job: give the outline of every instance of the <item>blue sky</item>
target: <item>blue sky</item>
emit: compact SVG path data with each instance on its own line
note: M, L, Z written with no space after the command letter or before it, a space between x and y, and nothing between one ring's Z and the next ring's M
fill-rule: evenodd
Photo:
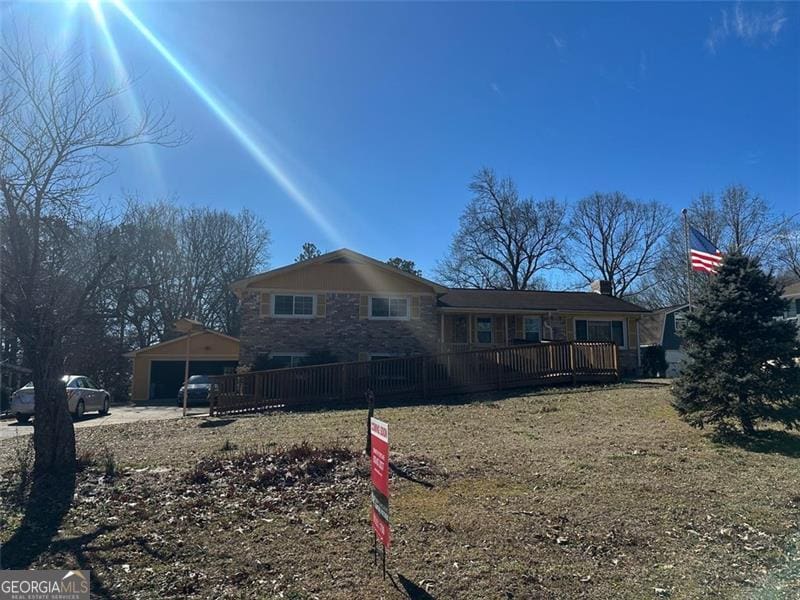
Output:
M785 213L800 211L800 6L793 4L608 3L447 4L402 3L322 4L130 2L131 10L220 103L277 170L270 173L116 7L104 3L103 12L125 68L140 76L136 96L168 104L179 125L193 136L189 143L176 149L140 149L117 155L119 170L98 190L102 197L119 198L124 190L148 199L170 197L181 203L251 209L264 218L272 232L272 265L289 263L306 240L330 250L344 245L382 259L397 255L413 259L429 275L446 250L467 200L470 176L483 165L515 178L523 194L574 201L594 191L620 190L636 198L661 200L679 210L701 191L718 191L729 183L744 183ZM5 23L10 13L52 42L62 34L80 40L102 69L111 69L108 48L87 4L41 3L2 6ZM312 205L316 221L287 194L287 183Z

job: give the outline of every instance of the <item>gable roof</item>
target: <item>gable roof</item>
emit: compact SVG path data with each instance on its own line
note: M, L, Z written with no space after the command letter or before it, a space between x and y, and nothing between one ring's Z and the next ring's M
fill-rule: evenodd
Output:
M129 358L135 357L139 353L150 351L156 348L160 348L177 342L184 341L189 338L204 334L209 334L220 337L220 338L239 343L239 339L214 330L204 328L204 329L193 331L190 333L179 336L175 338L158 343L126 353L122 356Z
M441 293L447 290L445 286L424 278L412 274L363 254L355 252L346 248L344 248L323 254L317 257L298 262L254 275L237 281L230 285L235 294L259 280L268 278L272 276L302 269L315 264L346 260L369 265L388 272L428 286L437 293Z
M800 295L800 281L790 284L785 286L782 296L785 297L796 296Z
M687 302L682 304L678 304L659 308L652 310L653 313L662 313L667 314L678 311L688 309L689 305Z
M592 292L487 290L479 289L450 289L439 296L438 307L445 309L462 309L511 310L589 312L629 313L648 313L647 309L622 299Z

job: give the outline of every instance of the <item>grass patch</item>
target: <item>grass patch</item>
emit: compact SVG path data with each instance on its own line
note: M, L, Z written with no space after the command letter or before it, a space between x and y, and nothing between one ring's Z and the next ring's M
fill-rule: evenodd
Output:
M363 454L364 411L279 413L231 419L224 427L204 427L195 419L78 429L78 453L92 458L79 475L75 499L49 549L34 562L34 568L91 567L96 594L122 598L135 588L139 597L234 598L403 598L417 588L435 598L794 598L800 595L797 548L800 517L800 466L794 434L769 433L748 442L723 445L676 419L667 387L629 385L553 390L518 396L487 396L486 401L377 409L390 428L393 545L387 565L393 578L384 582L371 564L372 538L369 527L369 463ZM16 462L13 443L0 442L1 501L7 513L0 541L11 535L20 515L6 502ZM113 456L114 476L108 478L105 457Z

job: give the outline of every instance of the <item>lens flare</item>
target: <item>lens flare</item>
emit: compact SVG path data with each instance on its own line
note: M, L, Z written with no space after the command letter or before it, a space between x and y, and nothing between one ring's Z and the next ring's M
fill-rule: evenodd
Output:
M120 85L127 85L130 78L107 24L100 0L87 0L95 21L102 34L110 56L115 75ZM158 161L157 161L154 149L151 145L145 145L141 147L145 154L148 170L158 184L160 192L164 192L166 188ZM139 123L142 119L142 113L141 108L132 89L125 94L131 112Z
M347 245L343 239L312 202L287 175L276 162L233 116L228 108L205 87L176 57L134 13L122 0L111 0L112 3L173 68L195 93L214 113L261 167L272 177L290 198L302 209L331 241L339 246Z

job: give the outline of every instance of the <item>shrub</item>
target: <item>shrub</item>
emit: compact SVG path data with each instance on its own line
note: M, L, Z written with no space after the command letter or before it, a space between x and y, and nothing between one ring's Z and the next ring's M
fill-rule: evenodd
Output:
M113 479L117 476L118 472L118 466L116 462L115 456L112 451L106 448L103 455L103 466L104 474L105 478L109 480Z
M665 355L665 349L660 345L647 346L642 348L642 372L644 377L653 377L664 376L668 367Z

